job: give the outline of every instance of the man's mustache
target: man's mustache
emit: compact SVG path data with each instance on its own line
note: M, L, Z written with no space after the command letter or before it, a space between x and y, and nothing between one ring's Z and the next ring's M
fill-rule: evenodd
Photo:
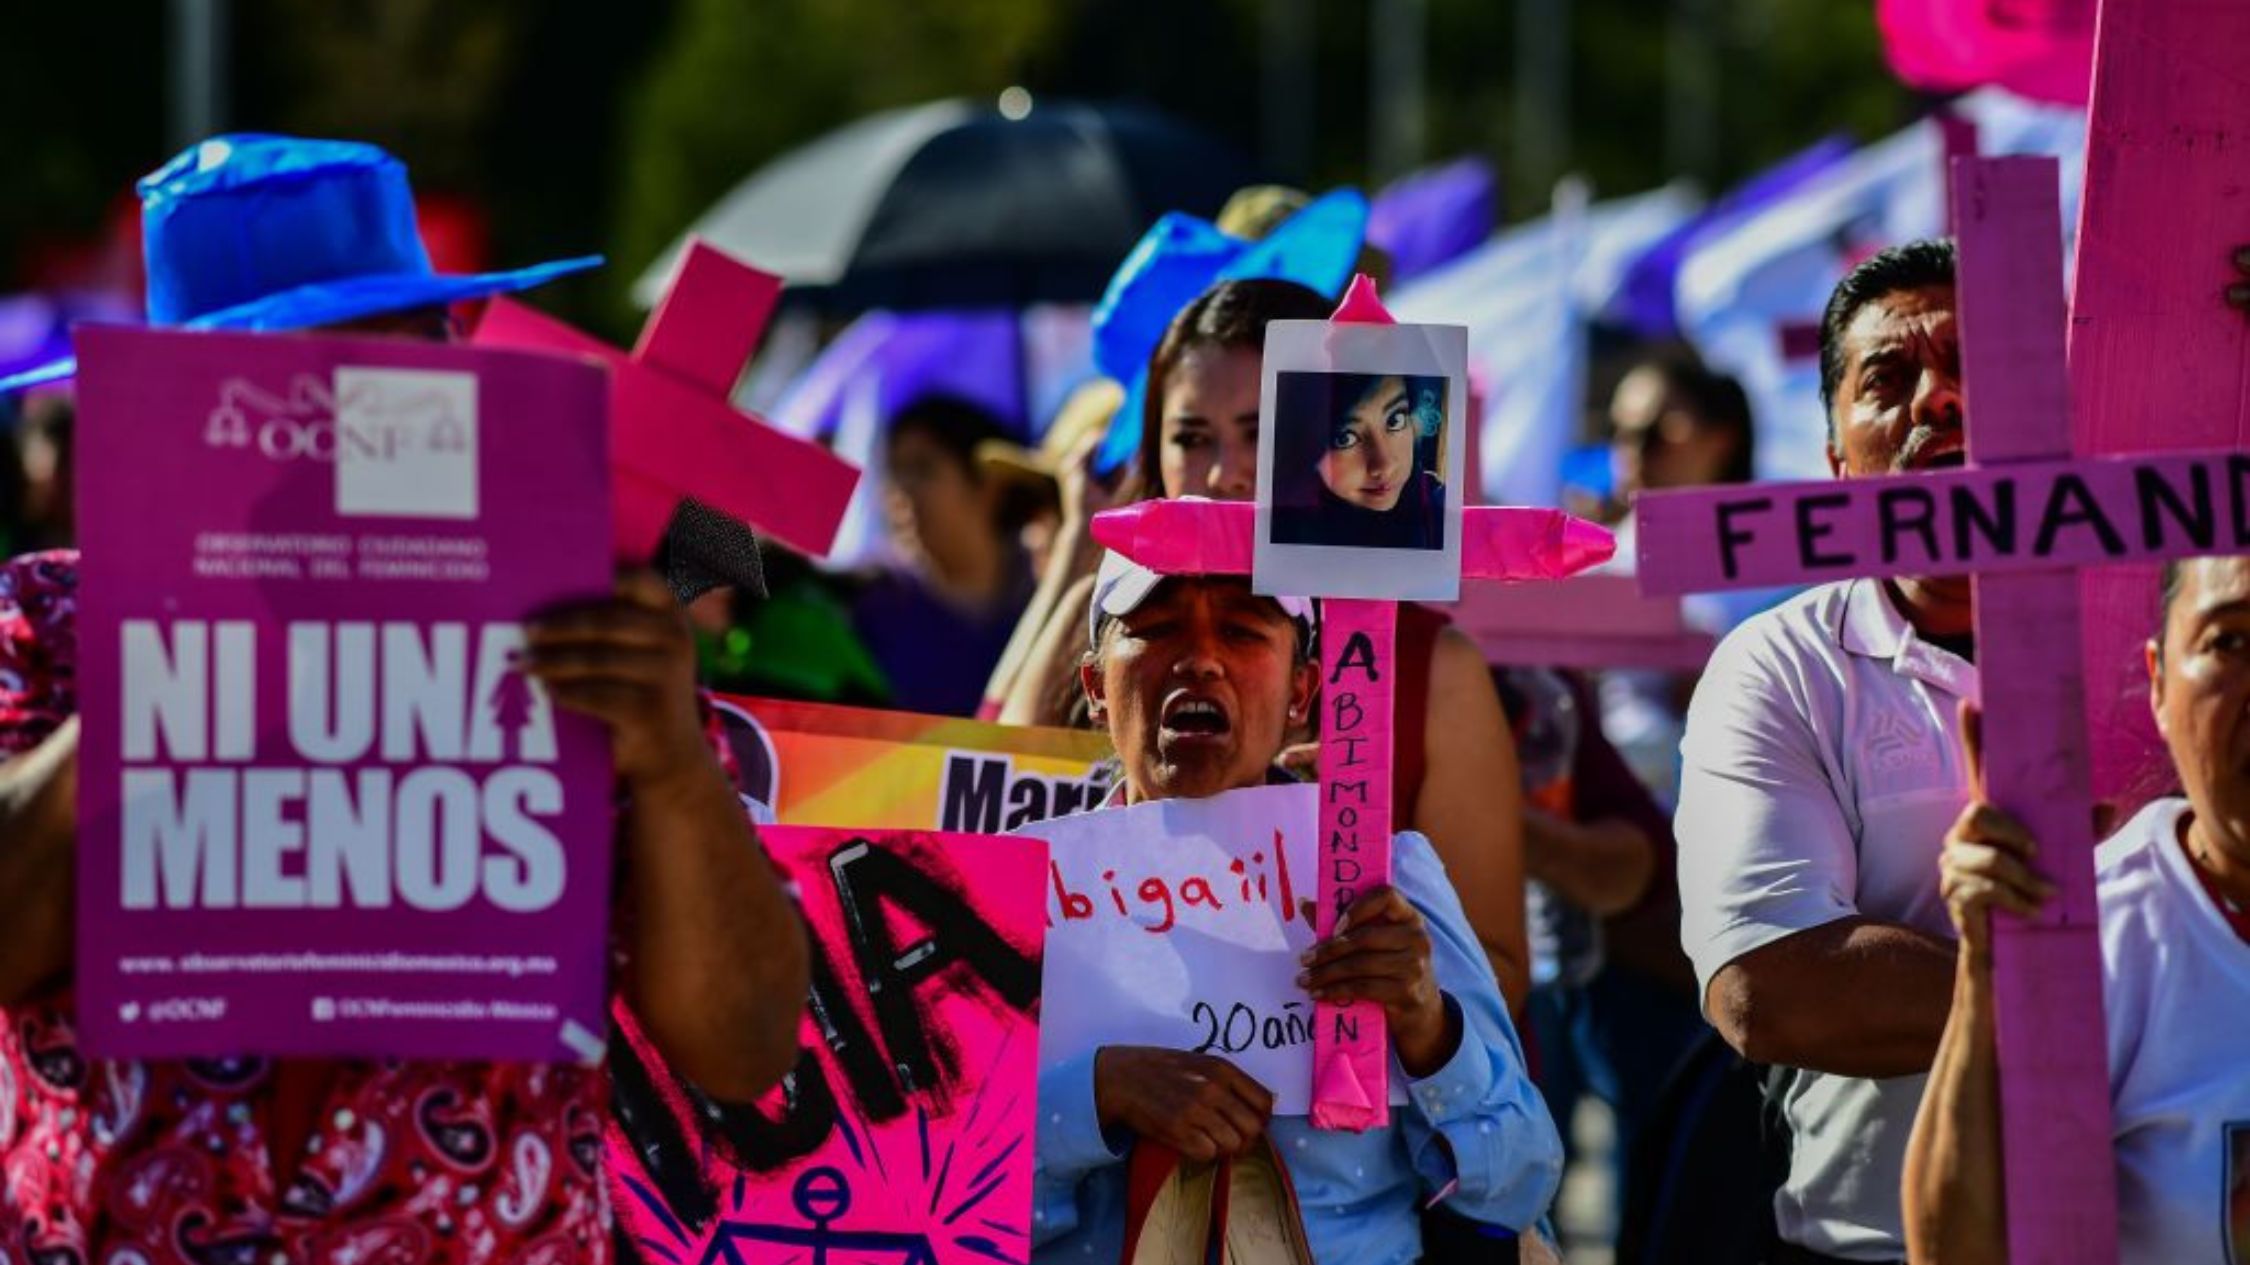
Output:
M1961 452L1965 447L1965 439L1960 422L1942 426L1917 426L1908 436L1899 453L1896 464L1898 469L1912 469L1921 464L1933 450L1944 449Z

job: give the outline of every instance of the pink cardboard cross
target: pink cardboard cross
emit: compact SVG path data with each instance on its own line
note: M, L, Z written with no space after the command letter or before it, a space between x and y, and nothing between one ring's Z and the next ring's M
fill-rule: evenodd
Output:
M1630 668L1694 671L1702 668L1715 648L1717 638L1687 623L1679 599L1646 597L1631 575L1592 574L1572 577L1555 586L1482 585L1464 590L1459 601L1447 609L1454 627L1475 642L1491 665L1587 669Z
M783 433L734 408L728 400L779 298L780 279L748 266L699 241L692 242L670 290L654 311L630 356L544 313L505 298L493 300L472 339L477 344L564 352L598 359L611 368L611 449L617 551L620 558L643 563L652 556L680 501L690 498L742 521L810 556L826 555L861 472L818 445Z
M2250 324L2213 299L2230 253L2250 241L2250 83L2242 50L2250 47L2250 4L2136 0L2103 0L2099 13L2086 180L2081 204L2069 347L2077 451L2087 454L2205 449L2250 450ZM2102 567L2081 575L2087 625L2085 668L2093 733L2095 792L2129 810L2168 781L2170 771L2147 706L2138 650L2156 603L2155 568Z
M1389 881L1394 808L1391 799L1397 602L1330 598L1322 600L1321 652L1320 871L1316 929L1323 938L1333 934L1336 920L1362 892ZM1170 574L1250 575L1253 561L1256 505L1172 499L1103 512L1094 519L1093 534L1105 546L1153 570ZM1607 560L1615 549L1607 530L1554 510L1465 506L1462 516L1462 566L1465 580L1559 580ZM1317 1127L1362 1130L1389 1122L1389 1045L1381 1008L1369 1002L1343 1006L1316 1004L1312 1121ZM1335 320L1390 320L1362 281L1355 284Z
M1974 574L1979 679L1985 708L1985 793L2031 828L2059 896L2037 922L2002 916L1995 924L1996 999L2010 1247L2016 1262L2104 1262L2116 1260L2116 1212L2092 833L2092 783L2080 652L2079 564L2250 549L2250 462L2240 452L2070 460L2070 427L2056 166L2051 158L1956 159L1953 215L1960 243L1958 303L1972 470L1655 495L1641 500L1640 578L1657 592L1871 575ZM2133 636L2144 636L2154 607L2134 613Z

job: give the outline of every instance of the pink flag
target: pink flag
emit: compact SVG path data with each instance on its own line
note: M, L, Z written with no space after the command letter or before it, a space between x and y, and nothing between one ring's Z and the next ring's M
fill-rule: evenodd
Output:
M2090 95L2095 0L1877 0L1877 15L1889 61L1901 79L1918 88L1951 92L1994 83L2024 96L2056 104L2085 105Z

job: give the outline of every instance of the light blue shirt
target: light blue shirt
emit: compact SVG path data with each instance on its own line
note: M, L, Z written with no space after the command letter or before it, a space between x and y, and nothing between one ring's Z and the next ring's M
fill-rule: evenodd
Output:
M1559 1184L1563 1156L1557 1131L1525 1068L1523 1053L1483 948L1474 936L1440 860L1423 835L1403 832L1394 841L1393 883L1426 920L1436 979L1463 1021L1460 1047L1447 1063L1427 1079L1412 1080L1393 1058L1391 1075L1407 1086L1407 1104L1393 1107L1389 1126L1359 1134L1315 1130L1305 1118L1275 1118L1269 1133L1294 1182L1310 1243L1320 1265L1389 1265L1421 1257L1418 1211L1431 1197L1450 1188L1443 1206L1471 1220L1518 1230L1543 1216ZM1095 1113L1091 1057L1054 1066L1040 1076L1032 1259L1045 1265L1119 1260L1126 1218L1125 1163L1130 1137L1105 1136Z

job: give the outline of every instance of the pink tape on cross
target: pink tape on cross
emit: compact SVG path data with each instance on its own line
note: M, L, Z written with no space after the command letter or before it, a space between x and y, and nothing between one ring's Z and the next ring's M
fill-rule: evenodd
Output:
M616 544L620 559L647 562L680 500L691 497L810 555L828 552L860 472L817 444L786 435L735 409L727 399L778 300L780 281L696 241L631 355L511 299L494 299L471 340L480 345L507 346L593 357L611 367L611 446Z
M1256 507L1248 502L1217 502L1189 498L1143 502L1098 513L1091 528L1098 543L1151 569L1168 574L1251 574ZM1513 582L1564 579L1608 560L1615 552L1614 538L1606 528L1552 509L1466 505L1463 510L1463 575L1465 580Z

